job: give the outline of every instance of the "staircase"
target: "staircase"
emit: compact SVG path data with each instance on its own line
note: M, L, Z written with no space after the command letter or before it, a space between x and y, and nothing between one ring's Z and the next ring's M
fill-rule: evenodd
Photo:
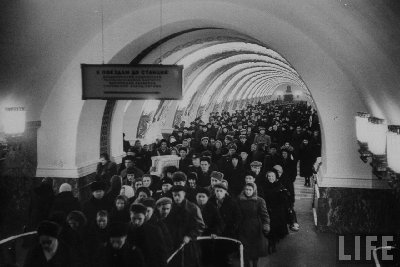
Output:
M299 176L297 176L295 182L294 181L295 198L296 200L303 199L312 199L314 194L313 183L313 179L311 179L311 187L308 187L304 186L304 178Z

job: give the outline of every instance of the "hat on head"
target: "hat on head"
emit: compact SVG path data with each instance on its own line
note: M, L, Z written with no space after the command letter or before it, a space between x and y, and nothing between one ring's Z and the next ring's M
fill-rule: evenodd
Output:
M223 183L221 182L216 184L215 183L214 188L220 188L225 190L228 191L228 189L226 185Z
M231 142L233 141L233 137L229 135L227 135L226 134L225 139Z
M236 153L232 155L231 158L232 160L234 158L240 160L241 158L239 154Z
M156 206L166 205L168 204L172 204L172 199L167 197L163 197L159 199L156 202Z
M253 167L262 167L262 163L258 161L254 161L252 162L251 162L250 166Z
M130 207L130 212L137 213L139 213L146 214L147 210L147 209L143 204L137 203L133 203Z
M141 205L142 203L145 207L149 207L153 208L155 207L155 203L156 203L154 199L150 197L142 199L140 201Z
M207 188L201 187L200 186L197 190L196 194L206 194L209 198L211 194L210 192Z
M82 226L86 225L87 221L87 219L83 212L76 210L74 210L70 212L67 217L67 221L72 220L73 220L79 223L80 226Z
M167 177L166 177L162 179L160 183L162 184L160 185L168 184L173 185L173 182L171 178Z
M72 189L71 185L67 183L63 183L63 185L62 183L59 189L60 194L62 192L67 192L72 191Z
M172 174L178 171L178 168L175 166L168 166L165 168L165 172L167 173L171 173Z
M205 136L201 138L201 141L205 140L209 140L209 137Z
M179 150L179 152L183 150L187 152L188 152L188 151L187 147L180 146L178 150Z
M187 181L187 177L186 174L180 171L176 172L172 175L172 181L175 182Z
M136 190L136 194L137 196L140 192L144 192L147 196L148 197L152 196L151 195L151 193L149 189L150 188L144 187L140 187Z
M237 150L237 146L234 144L230 144L228 147L228 149L232 149Z
M200 158L200 161L207 161L210 165L211 163L211 159L208 157L204 157L204 156Z
M210 178L214 178L220 181L223 179L224 175L223 173L216 171L212 171L210 177Z
M60 232L60 227L57 223L50 221L42 221L39 225L37 230L38 236L46 235L51 237L58 238L58 236Z
M171 188L171 192L179 192L181 191L186 192L186 187L181 185L175 185Z
M127 236L128 232L128 226L126 223L120 222L114 222L110 224L108 229L109 237L120 237Z
M93 182L92 182L90 186L91 190L92 191L96 191L101 190L105 191L106 186L104 182L99 181L95 181Z
M126 171L127 176L129 174L135 174L135 169L132 167L128 167Z
M134 195L134 191L133 187L127 185L124 185L121 187L121 191L124 191L124 194L122 194L128 198L128 199L133 197Z
M240 137L238 138L246 138L248 137L244 134L242 134L238 136Z
M187 180L196 180L197 182L198 176L196 172L189 172L187 175Z

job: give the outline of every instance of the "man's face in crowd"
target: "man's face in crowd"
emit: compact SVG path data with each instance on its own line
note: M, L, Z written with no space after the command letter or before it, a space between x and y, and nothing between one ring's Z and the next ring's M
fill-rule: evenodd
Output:
M173 192L173 198L175 203L177 204L181 204L185 198L185 192L183 191L179 191L177 192Z
M269 151L271 155L275 155L277 153L277 149L273 147L272 146L269 150Z
M286 151L282 151L282 157L285 159L289 158L288 157L288 153Z
M193 158L192 160L193 166L198 167L200 166L200 158Z
M130 212L131 223L135 228L138 227L142 226L145 221L145 214L141 213Z
M101 229L105 229L107 225L108 221L108 217L106 216L97 216L96 218L96 222L99 228Z
M148 197L146 193L142 191L140 192L139 193L137 199L140 200Z
M212 177L210 180L211 187L213 187L217 184L221 182L217 179Z
M182 146L184 147L188 147L188 143L189 144L187 140L183 140L185 141L182 141Z
M158 208L159 213L162 218L166 218L169 214L171 210L171 204L165 204L163 205L159 205Z
M198 205L201 206L205 205L208 201L208 196L206 194L202 193L198 193L196 196L196 200Z
M232 155L236 153L236 149L232 148L231 147L228 151L229 155Z
M117 199L116 202L116 206L117 210L121 211L122 210L125 208L125 201L121 200L122 199Z
M57 242L57 238L46 235L40 235L39 238L39 242L43 250L48 251L46 252L51 252L55 250Z
M93 197L96 199L102 199L104 195L105 191L104 193L104 190L97 190L93 192L92 193Z
M175 185L185 186L186 184L186 182L184 181L174 181L174 185L177 186Z
M248 156L248 153L243 151L240 153L240 157L241 155L242 160L246 160Z
M220 188L216 188L215 191L216 198L220 200L224 199L227 192L225 189Z
M108 162L107 161L104 157L101 157L100 160L99 160L102 165L104 165Z
M204 139L201 141L203 146L207 146L209 141L207 140L209 139Z
M206 161L201 161L200 164L201 168L203 172L207 172L209 169L210 164Z
M184 158L185 158L187 154L186 150L183 150L183 149L179 151L181 157Z
M127 174L127 179L129 182L133 182L135 177L135 175L133 174Z
M255 178L254 177L250 175L246 175L245 178L245 182L248 183L254 183L255 182Z
M162 142L161 145L161 149L164 150L167 148L167 143L166 142Z
M154 209L151 207L146 207L146 212L145 219L146 221L150 220L154 212Z
M257 174L260 173L261 167L257 166L251 166L251 170L255 173Z
M172 185L168 183L166 183L162 185L162 190L165 194L167 192L171 189Z
M133 167L133 165L134 165L132 160L130 159L126 159L125 162L125 166L126 168Z

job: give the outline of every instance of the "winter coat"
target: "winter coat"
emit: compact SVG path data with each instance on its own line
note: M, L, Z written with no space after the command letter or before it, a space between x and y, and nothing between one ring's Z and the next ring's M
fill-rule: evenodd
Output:
M205 229L203 233L204 236L208 236L212 234L219 235L221 234L223 229L224 223L218 209L213 205L209 202L208 201L205 205L200 207L203 218L205 225Z
M262 185L264 194L263 198L265 200L270 218L271 230L269 236L270 239L278 240L282 238L288 234L287 223L287 209L289 206L288 202L289 202L287 190L283 186L279 181L271 183L267 179Z
M166 252L166 248L163 236L161 230L157 227L147 223L145 223L141 226L136 228L131 226L130 224L127 241L131 244L138 247L142 251L144 258L146 267L165 267L167 258Z
M228 166L225 171L224 180L225 178L228 182L229 188L229 192L231 193L233 197L237 197L241 192L245 183L245 171L240 162L239 162L235 169L232 164L228 165Z
M242 193L239 197L239 206L241 211L242 217L239 226L239 239L244 246L244 252L245 258L251 259L255 259L266 255L267 249L267 240L264 233L264 229L269 228L270 224L270 220L265 201L259 197L255 194L251 197L247 197Z
M174 203L172 207L171 211L165 221L170 232L172 237L174 250L178 249L183 242L184 237L186 236L190 237L192 241L185 246L184 253L183 258L184 256L185 267L195 266L199 266L200 262L199 263L198 245L194 240L203 233L205 226L202 215L200 209L196 205L185 199L179 206ZM175 257L169 266L180 266L182 255L181 253Z
M50 184L42 183L41 182L40 186L34 189L31 195L29 210L29 229L36 229L39 223L44 220L48 218L51 209L55 198L53 189Z
M117 166L115 162L109 161L104 165L103 165L100 163L97 164L96 173L96 180L105 182L107 185L108 186L109 186L111 177L117 174Z
M81 210L81 205L79 201L76 197L74 197L71 191L65 191L56 195L53 205L51 209L51 213L56 212L62 212L67 216L71 211L76 210Z
M129 223L130 221L130 216L128 204L126 204L126 207L122 210L117 210L116 207L113 208L110 214L109 219L110 217L110 222L118 222Z
M128 267L132 266L137 267L145 267L144 257L141 251L138 247L130 245L129 243L125 243L121 249L117 250L113 249L109 243L105 246L100 248L96 254L93 266L100 267Z
M313 175L313 166L315 162L316 158L315 157L315 152L311 144L306 145L302 144L300 147L299 151L300 169L300 176L305 177L309 177Z
M79 264L75 254L72 251L67 244L59 240L58 248L55 254L51 260L47 261L43 252L41 245L39 244L30 249L25 259L24 267L39 267L37 266L44 267L78 267L83 266Z
M209 202L216 207L219 211L224 224L223 229L221 235L227 237L233 238L237 238L237 233L239 224L241 217L241 215L239 207L236 201L235 201L228 195L226 195L220 207L218 207L217 200L215 196L210 197Z

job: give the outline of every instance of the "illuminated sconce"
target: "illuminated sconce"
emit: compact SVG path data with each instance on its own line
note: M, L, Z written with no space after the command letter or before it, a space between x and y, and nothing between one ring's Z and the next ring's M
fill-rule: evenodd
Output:
M368 149L368 130L369 124L368 119L370 116L370 114L363 112L357 112L357 114L355 118L356 126L356 134L358 143L360 147L359 151L361 160L366 163L368 160L368 158L372 156L371 152Z
M368 149L372 155L372 160L371 165L373 168L373 173L379 177L377 178L382 178L385 173L387 169L386 143L388 127L385 120L379 118L373 117L369 117L368 120L367 135Z
M391 176L397 180L399 180L400 176L400 126L398 125L389 125L388 127L387 138L387 161Z
M4 130L5 134L12 136L16 136L20 135L25 131L26 119L26 112L24 107L6 107L5 110L3 121Z

